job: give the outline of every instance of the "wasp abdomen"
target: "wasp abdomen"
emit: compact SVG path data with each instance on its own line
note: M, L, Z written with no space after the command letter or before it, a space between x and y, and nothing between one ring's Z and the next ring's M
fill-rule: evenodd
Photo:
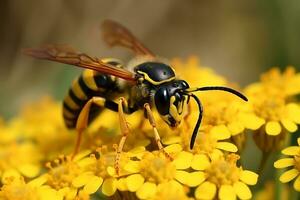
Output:
M94 96L98 96L102 97L106 99L110 97L112 92L118 91L117 79L113 76L102 74L92 70L84 70L82 74L75 80L70 88L68 93L65 97L63 103L63 116L65 124L68 128L75 128L78 116L81 111L86 103ZM89 115L89 122L103 109L101 107L94 105L91 108ZM103 108L106 107L110 108L112 110L117 110L117 107L110 101L105 101ZM114 61L106 61L112 64L117 65L121 65Z

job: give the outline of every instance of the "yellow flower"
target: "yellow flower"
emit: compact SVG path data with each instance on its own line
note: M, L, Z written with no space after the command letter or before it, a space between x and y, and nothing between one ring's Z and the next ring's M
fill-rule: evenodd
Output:
M258 147L265 152L269 152L280 148L281 144L284 140L287 133L295 132L298 128L297 125L300 124L300 107L294 100L292 95L299 93L299 74L295 75L293 71L289 68L281 75L277 69L273 69L262 76L261 82L255 83L248 86L245 90L246 95L249 99L249 103L252 107L252 112L257 118L256 123L260 125L259 129L255 131L253 137Z
M298 138L297 143L298 141L298 146L291 146L286 148L282 150L282 154L289 156L292 156L288 158L283 158L278 160L274 163L274 167L277 168L284 168L291 167L288 171L284 172L280 177L280 181L284 183L289 182L294 179L296 178L296 180L294 182L293 186L296 191L300 191L300 175L299 177L300 171L300 138Z
M23 176L31 178L36 177L39 173L41 169L40 161L41 159L41 154L37 149L35 145L28 141L19 143L16 141L11 142L4 145L0 145L0 175L2 178L2 180L12 175L17 176Z
M183 150L192 152L194 154L204 154L211 158L217 158L224 153L222 151L229 152L236 152L238 151L237 147L233 144L227 141L231 137L231 133L228 130L226 126L222 125L213 127L214 126L207 126L203 125L197 136L194 148L190 151L190 141L192 129L188 130L182 129L180 135L181 136L171 136L163 138L163 143L168 145L178 143L182 146Z
M26 105L23 109L19 116L12 119L7 125L11 128L11 132L13 132L19 140L29 140L33 141L38 149L37 151L43 154L43 160L50 160L54 158L59 154L65 153L66 154L71 152L73 148L75 139L75 130L73 134L65 127L62 116L62 102L55 102L52 98L48 97L44 97L38 101L31 104Z
M0 195L0 199L3 200L56 200L63 200L63 197L58 194L55 190L45 186L37 186L30 183L25 183L23 177L9 177L5 182L5 183L1 188Z
M178 191L183 190L183 186L179 184L176 180L184 183L190 186L197 185L200 180L201 182L201 173L195 172L190 173L184 170L190 167L192 157L192 154L188 152L181 151L180 146L176 145L170 146L165 149L170 153L174 152L173 153L177 152L174 161L170 161L163 153L158 151L148 152L146 151L142 156L128 162L124 167L124 169L131 173L124 177L120 177L118 181L118 190L122 191L126 191L135 192L137 197L140 199L156 199L160 193L162 193L173 190L171 188L166 189L164 183L165 184L174 185L173 189ZM164 192L162 188L165 188L166 190Z
M76 155L72 161L71 156L61 156L57 159L52 162L47 162L46 167L48 168L48 172L35 179L32 181L34 185L38 185L49 186L47 187L57 190L58 194L62 196L66 199L75 199L79 193L80 189L74 186L73 182L77 177L85 172L86 167L89 163L87 155L89 155L90 151L83 151Z
M236 162L239 158L239 156L235 154L230 154L225 157L224 156L220 157L216 160L209 161L205 156L198 155L197 158L194 158L194 168L201 171L203 173L203 177L202 181L196 189L195 192L195 197L198 199L214 199L218 197L218 199L227 199L225 200L236 199L236 197L243 199L252 199L252 194L248 186L249 185L254 185L257 183L258 175L252 171L244 170L236 165Z

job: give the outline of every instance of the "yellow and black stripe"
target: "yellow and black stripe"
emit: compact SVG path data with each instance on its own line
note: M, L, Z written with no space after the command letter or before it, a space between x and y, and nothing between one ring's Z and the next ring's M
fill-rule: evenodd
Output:
M102 74L92 70L84 70L82 74L74 81L70 89L63 102L63 116L65 124L69 128L75 128L78 116L80 112L89 99L90 99L94 96L99 96L105 99L103 107L116 111L119 109L116 103L109 99L112 95L112 93L120 91L118 87L117 78L113 76ZM89 117L89 122L103 109L98 106L93 105L90 112ZM113 59L105 59L101 61L112 64L121 68L121 64L117 60Z

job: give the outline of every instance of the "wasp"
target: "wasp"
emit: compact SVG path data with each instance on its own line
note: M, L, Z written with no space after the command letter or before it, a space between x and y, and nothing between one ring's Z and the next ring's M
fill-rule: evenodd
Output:
M139 110L144 110L145 117L150 123L154 133L154 137L159 150L163 151L167 157L172 158L164 149L157 129L157 125L152 110L156 110L165 122L171 127L177 127L180 123L187 110L191 98L195 100L198 106L199 115L191 137L190 148L193 148L200 125L202 120L203 110L201 102L194 92L198 91L217 90L225 91L233 94L246 101L248 100L243 94L231 88L220 86L194 87L190 87L186 81L177 78L175 71L169 64L159 58L147 48L127 29L115 21L107 20L102 23L102 35L105 42L111 47L116 46L124 47L130 50L135 54L135 58L126 65L122 64L120 60L112 58L103 59L95 57L79 52L68 46L58 45L48 45L37 48L30 48L24 49L24 53L35 58L49 60L80 67L85 69L79 77L73 83L63 102L63 116L66 126L71 129L74 128L77 130L77 138L73 154L73 157L79 150L82 134L94 117L98 115L105 108L118 113L122 136L116 151L115 167L118 173L121 153L127 137L130 131L126 119L125 114L131 114Z

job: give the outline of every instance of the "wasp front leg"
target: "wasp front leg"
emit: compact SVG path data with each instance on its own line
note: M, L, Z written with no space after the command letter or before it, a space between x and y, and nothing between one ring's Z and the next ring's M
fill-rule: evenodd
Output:
M120 163L121 153L122 153L125 142L130 131L128 124L128 123L126 120L124 112L123 107L128 111L129 110L127 101L125 98L121 97L119 100L118 105L118 109L120 125L121 132L122 136L118 146L117 149L115 161L115 169L117 174L119 174L120 167Z
M155 141L160 151L162 151L167 158L171 160L173 160L173 159L170 154L165 151L161 142L161 140L156 127L156 123L152 112L149 104L147 103L145 103L144 105L145 111L146 109L147 116L151 126L152 126L154 133Z

